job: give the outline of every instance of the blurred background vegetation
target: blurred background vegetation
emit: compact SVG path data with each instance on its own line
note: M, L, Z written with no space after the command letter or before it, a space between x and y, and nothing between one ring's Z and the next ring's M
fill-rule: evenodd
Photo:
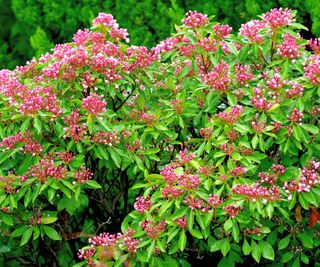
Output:
M70 42L74 33L80 28L90 27L92 19L100 12L112 13L122 27L129 30L131 44L140 45L151 47L161 40L169 36L173 30L174 24L179 24L187 10L196 10L211 15L215 15L218 21L229 24L236 30L244 23L262 13L276 7L287 7L297 10L297 20L309 28L312 32L302 33L305 38L320 36L320 6L318 0L275 0L271 1L261 0L242 0L238 1L230 0L127 0L60 0L56 1L48 0L0 0L0 69L5 68L13 69L18 65L22 65L34 56L47 52L57 43Z

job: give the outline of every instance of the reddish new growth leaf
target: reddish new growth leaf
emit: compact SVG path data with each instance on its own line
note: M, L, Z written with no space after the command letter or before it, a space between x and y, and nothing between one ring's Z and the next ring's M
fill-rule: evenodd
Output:
M309 215L309 219L310 227L313 228L316 223L317 223L320 218L320 214L316 209L316 208L310 205L309 208L309 210L310 208L312 212L310 216Z

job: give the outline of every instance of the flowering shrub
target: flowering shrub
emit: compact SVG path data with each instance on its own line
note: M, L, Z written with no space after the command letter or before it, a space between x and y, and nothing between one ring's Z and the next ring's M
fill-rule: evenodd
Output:
M80 30L75 34L73 42L56 46L51 54L46 54L13 71L4 70L0 71L1 144L0 211L2 237L7 253L14 249L17 241L27 249L19 251L24 255L36 250L36 244L45 245L45 249L33 263L45 260L46 264L73 264L72 254L82 246L75 238L89 237L89 245L79 250L78 256L81 261L77 266L187 266L204 258L219 260L220 266L248 263L267 264L271 261L296 265L318 263L319 230L318 219L320 155L319 134L319 49L317 40L303 40L296 31L305 27L294 22L294 12L287 9L273 9L258 19L242 25L238 35L232 34L229 26L211 22L207 16L195 11L187 13L182 26L176 26L177 33L150 50L144 47L126 45L128 31L120 28L112 16L102 13L96 18L92 29ZM121 219L121 229L116 225ZM133 211L126 215L132 206Z

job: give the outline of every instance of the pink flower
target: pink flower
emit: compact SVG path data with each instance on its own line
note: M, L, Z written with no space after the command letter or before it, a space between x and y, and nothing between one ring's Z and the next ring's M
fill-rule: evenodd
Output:
M136 210L140 213L144 213L144 211L146 211L150 210L150 209L152 205L151 201L150 200L150 196L146 197L148 198L141 197L137 197L135 202L134 205L135 210Z
M75 174L75 180L76 180L81 183L84 183L89 180L93 177L93 173L88 169L83 167L82 165L79 171L78 169Z
M230 170L229 173L230 174L235 177L242 177L247 173L247 169L240 166L236 167Z
M265 23L261 21L257 20L252 20L245 24L242 24L240 29L239 31L239 35L243 35L247 37L250 42L254 43L258 43L264 40L261 34L259 34L259 32L265 25Z
M232 29L233 28L228 25L223 25L219 23L215 25L212 28L212 29L215 33L217 38L220 39L224 39L231 33Z
M222 208L228 213L228 214L231 218L235 218L240 211L241 211L241 207L237 207L233 204L230 204Z
M275 8L270 11L262 15L264 23L265 22L266 23L273 29L280 27L283 27L289 25L293 22L295 21L295 16L290 9L286 8L285 9L281 8L277 9Z
M88 98L83 99L82 104L83 107L90 113L97 115L105 111L106 102L103 100L103 96L100 96L95 93L91 94L87 97Z
M188 11L186 14L186 19L185 17L182 21L186 27L187 26L188 26L192 28L199 28L204 26L209 23L208 22L207 15L202 14L197 12L198 11Z
M297 108L294 108L291 113L292 114L288 115L288 117L293 124L297 124L301 123L303 118L304 118L304 116L302 112L299 112Z
M92 137L92 141L97 144L102 144L107 145L111 147L116 145L119 144L120 140L120 138L117 133L101 132L99 132Z
M306 66L304 67L305 73L305 75L308 79L313 85L317 85L320 84L320 56L316 55L314 55L309 58L308 58L306 62Z
M187 218L188 217L184 216L183 217L172 220L181 228L185 228L184 229L188 228Z
M307 44L314 52L315 54L319 55L320 53L320 38L316 38L314 39L310 39Z
M229 67L227 63L223 61L222 62L214 66L211 72L208 73L203 75L202 79L203 83L204 83L212 87L215 91L226 92L229 90L229 86L230 80L228 75Z
M242 106L240 105L236 105L231 108L230 112L224 111L219 113L215 115L215 118L217 118L221 119L224 123L233 124L240 118L243 112L244 111Z
M299 58L301 55L299 49L303 49L304 47L305 46L298 45L295 37L288 33L287 33L282 36L284 39L282 43L278 45L277 52L281 57L291 59Z

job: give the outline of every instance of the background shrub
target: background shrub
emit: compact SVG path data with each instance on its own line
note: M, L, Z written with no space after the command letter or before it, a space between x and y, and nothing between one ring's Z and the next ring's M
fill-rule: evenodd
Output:
M2 25L0 35L1 44L0 51L0 67L12 69L18 65L22 65L31 58L49 50L54 44L67 42L71 41L70 37L80 28L89 27L92 19L101 11L114 14L121 25L129 30L131 43L137 45L144 45L150 48L168 36L173 30L175 24L179 24L186 11L193 10L216 16L216 19L233 27L235 31L239 28L241 24L274 7L288 7L298 11L297 20L311 30L313 35L320 36L320 17L319 6L316 1L310 0L303 1L299 0L291 1L280 0L276 1L249 0L241 1L235 5L233 0L204 1L183 0L160 0L154 1L150 0L140 1L104 1L100 0L88 1L84 0L78 1L69 1L65 0L52 2L47 0L31 0L27 1L19 0L8 1L0 0L1 14L0 21ZM311 33L303 32L303 36L310 39Z

